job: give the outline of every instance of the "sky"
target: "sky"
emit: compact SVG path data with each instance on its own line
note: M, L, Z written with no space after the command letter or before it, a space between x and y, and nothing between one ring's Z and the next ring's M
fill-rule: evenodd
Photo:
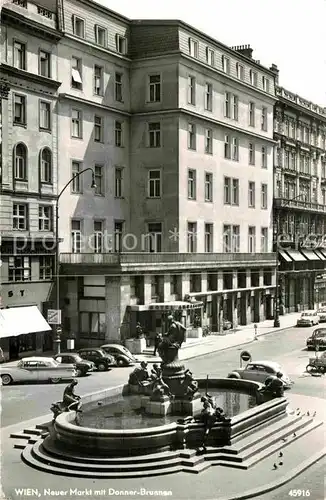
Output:
M250 44L254 51L253 56L255 60L260 60L263 65L270 67L273 62L280 70L280 85L304 98L326 108L326 0L160 0L95 0L100 4L131 19L179 19L191 25L223 43L230 46Z

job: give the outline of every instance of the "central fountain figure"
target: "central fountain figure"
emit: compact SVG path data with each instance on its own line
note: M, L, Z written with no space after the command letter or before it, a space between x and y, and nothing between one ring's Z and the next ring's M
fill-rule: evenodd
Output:
M185 340L186 328L179 322L175 321L172 315L169 315L167 319L168 319L168 331L163 337L161 341L158 346L158 351L160 356L162 360L162 365L171 363L178 360L178 352L182 345Z

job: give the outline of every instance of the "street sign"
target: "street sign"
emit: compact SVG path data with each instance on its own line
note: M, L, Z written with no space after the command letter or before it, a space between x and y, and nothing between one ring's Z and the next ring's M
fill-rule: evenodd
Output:
M49 309L47 312L47 321L49 324L60 325L61 323L61 310L55 310Z
M246 362L251 361L252 358L251 357L250 353L247 351L242 351L240 355L241 360L245 361Z

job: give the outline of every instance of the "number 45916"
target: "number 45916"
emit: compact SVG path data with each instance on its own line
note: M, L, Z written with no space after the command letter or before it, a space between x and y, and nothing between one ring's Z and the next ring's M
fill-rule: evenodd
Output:
M293 489L289 491L288 495L294 497L309 497L310 495L310 490L303 490L297 489Z

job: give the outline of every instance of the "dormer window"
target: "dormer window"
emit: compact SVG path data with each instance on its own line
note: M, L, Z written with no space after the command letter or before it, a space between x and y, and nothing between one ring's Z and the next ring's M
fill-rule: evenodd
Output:
M95 40L96 44L97 44L104 47L106 46L106 40L107 36L106 29L98 25L95 25Z
M250 76L250 81L251 85L256 86L257 88L258 81L258 77L257 72L256 72L252 70L251 69L249 74Z
M118 34L116 36L116 49L119 54L126 54L127 52L127 39L124 37Z
M81 18L74 15L73 14L72 19L73 31L74 35L79 36L77 37L85 38L85 21Z
M262 82L263 90L268 93L269 93L270 89L270 84L269 79L268 79L264 76L262 76Z
M206 58L207 64L211 65L209 66L214 66L214 61L215 57L214 50L208 47L206 49Z
M198 42L195 40L191 38L189 38L189 55L193 57L198 58Z
M237 63L236 66L237 78L240 80L244 81L244 66L239 63Z
M230 73L230 59L227 57L223 55L222 56L221 60L222 62L222 68L225 73L228 74Z

